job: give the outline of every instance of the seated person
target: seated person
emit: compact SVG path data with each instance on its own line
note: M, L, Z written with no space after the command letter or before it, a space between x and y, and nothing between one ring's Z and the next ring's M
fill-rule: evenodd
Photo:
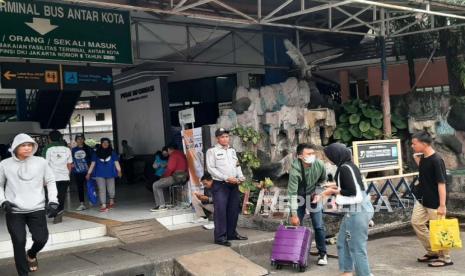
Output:
M157 151L155 155L154 162L150 164L150 168L149 169L146 165L146 171L145 175L147 179L146 184L147 190L148 188L151 192L153 189L153 183L158 180L161 179L166 169L168 161L168 156L169 156L168 152L167 147L163 147L162 151Z
M184 153L177 149L175 145L171 145L166 147L169 155L168 160L167 166L163 175L161 179L153 183L153 192L156 206L149 211L154 212L167 209L164 198L163 189L179 183L185 183L188 178L188 166L186 157Z
M208 218L206 212L209 214L213 214L214 210L213 203L213 199L211 189L213 184L213 180L211 175L207 172L205 172L201 179L201 181L204 186L204 194L197 192L193 192L192 200L192 204L195 210L197 217L202 218Z

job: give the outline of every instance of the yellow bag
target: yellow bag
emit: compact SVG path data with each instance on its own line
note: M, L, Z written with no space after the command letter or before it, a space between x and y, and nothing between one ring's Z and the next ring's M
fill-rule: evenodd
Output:
M430 243L432 251L437 251L462 248L462 242L460 236L460 230L459 226L458 219L454 218L455 219L446 219L430 220Z

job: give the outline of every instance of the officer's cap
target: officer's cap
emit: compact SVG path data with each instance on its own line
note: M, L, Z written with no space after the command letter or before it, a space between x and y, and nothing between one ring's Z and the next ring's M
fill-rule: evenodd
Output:
M229 130L227 130L223 128L220 128L215 131L215 136L218 137L224 134L229 134Z

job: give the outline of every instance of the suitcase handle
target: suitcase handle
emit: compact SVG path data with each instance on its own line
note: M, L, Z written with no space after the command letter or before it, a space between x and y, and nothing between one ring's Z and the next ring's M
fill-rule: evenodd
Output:
M297 229L297 227L295 226L285 226L286 229Z

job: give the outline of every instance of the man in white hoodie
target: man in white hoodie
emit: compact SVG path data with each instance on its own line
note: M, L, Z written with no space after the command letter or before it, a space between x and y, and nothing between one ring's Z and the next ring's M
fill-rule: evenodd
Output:
M54 175L46 160L40 157L33 156L38 148L37 144L28 134L18 134L14 139L11 147L12 157L4 160L0 162L0 205L6 213L6 221L13 245L15 262L18 275L22 276L37 270L38 266L37 257L38 252L44 247L48 239L48 231L46 219L46 209L49 217L55 217L58 212L57 190ZM34 242L31 248L26 253L26 224ZM49 202L46 208L45 186L47 187L48 199Z

